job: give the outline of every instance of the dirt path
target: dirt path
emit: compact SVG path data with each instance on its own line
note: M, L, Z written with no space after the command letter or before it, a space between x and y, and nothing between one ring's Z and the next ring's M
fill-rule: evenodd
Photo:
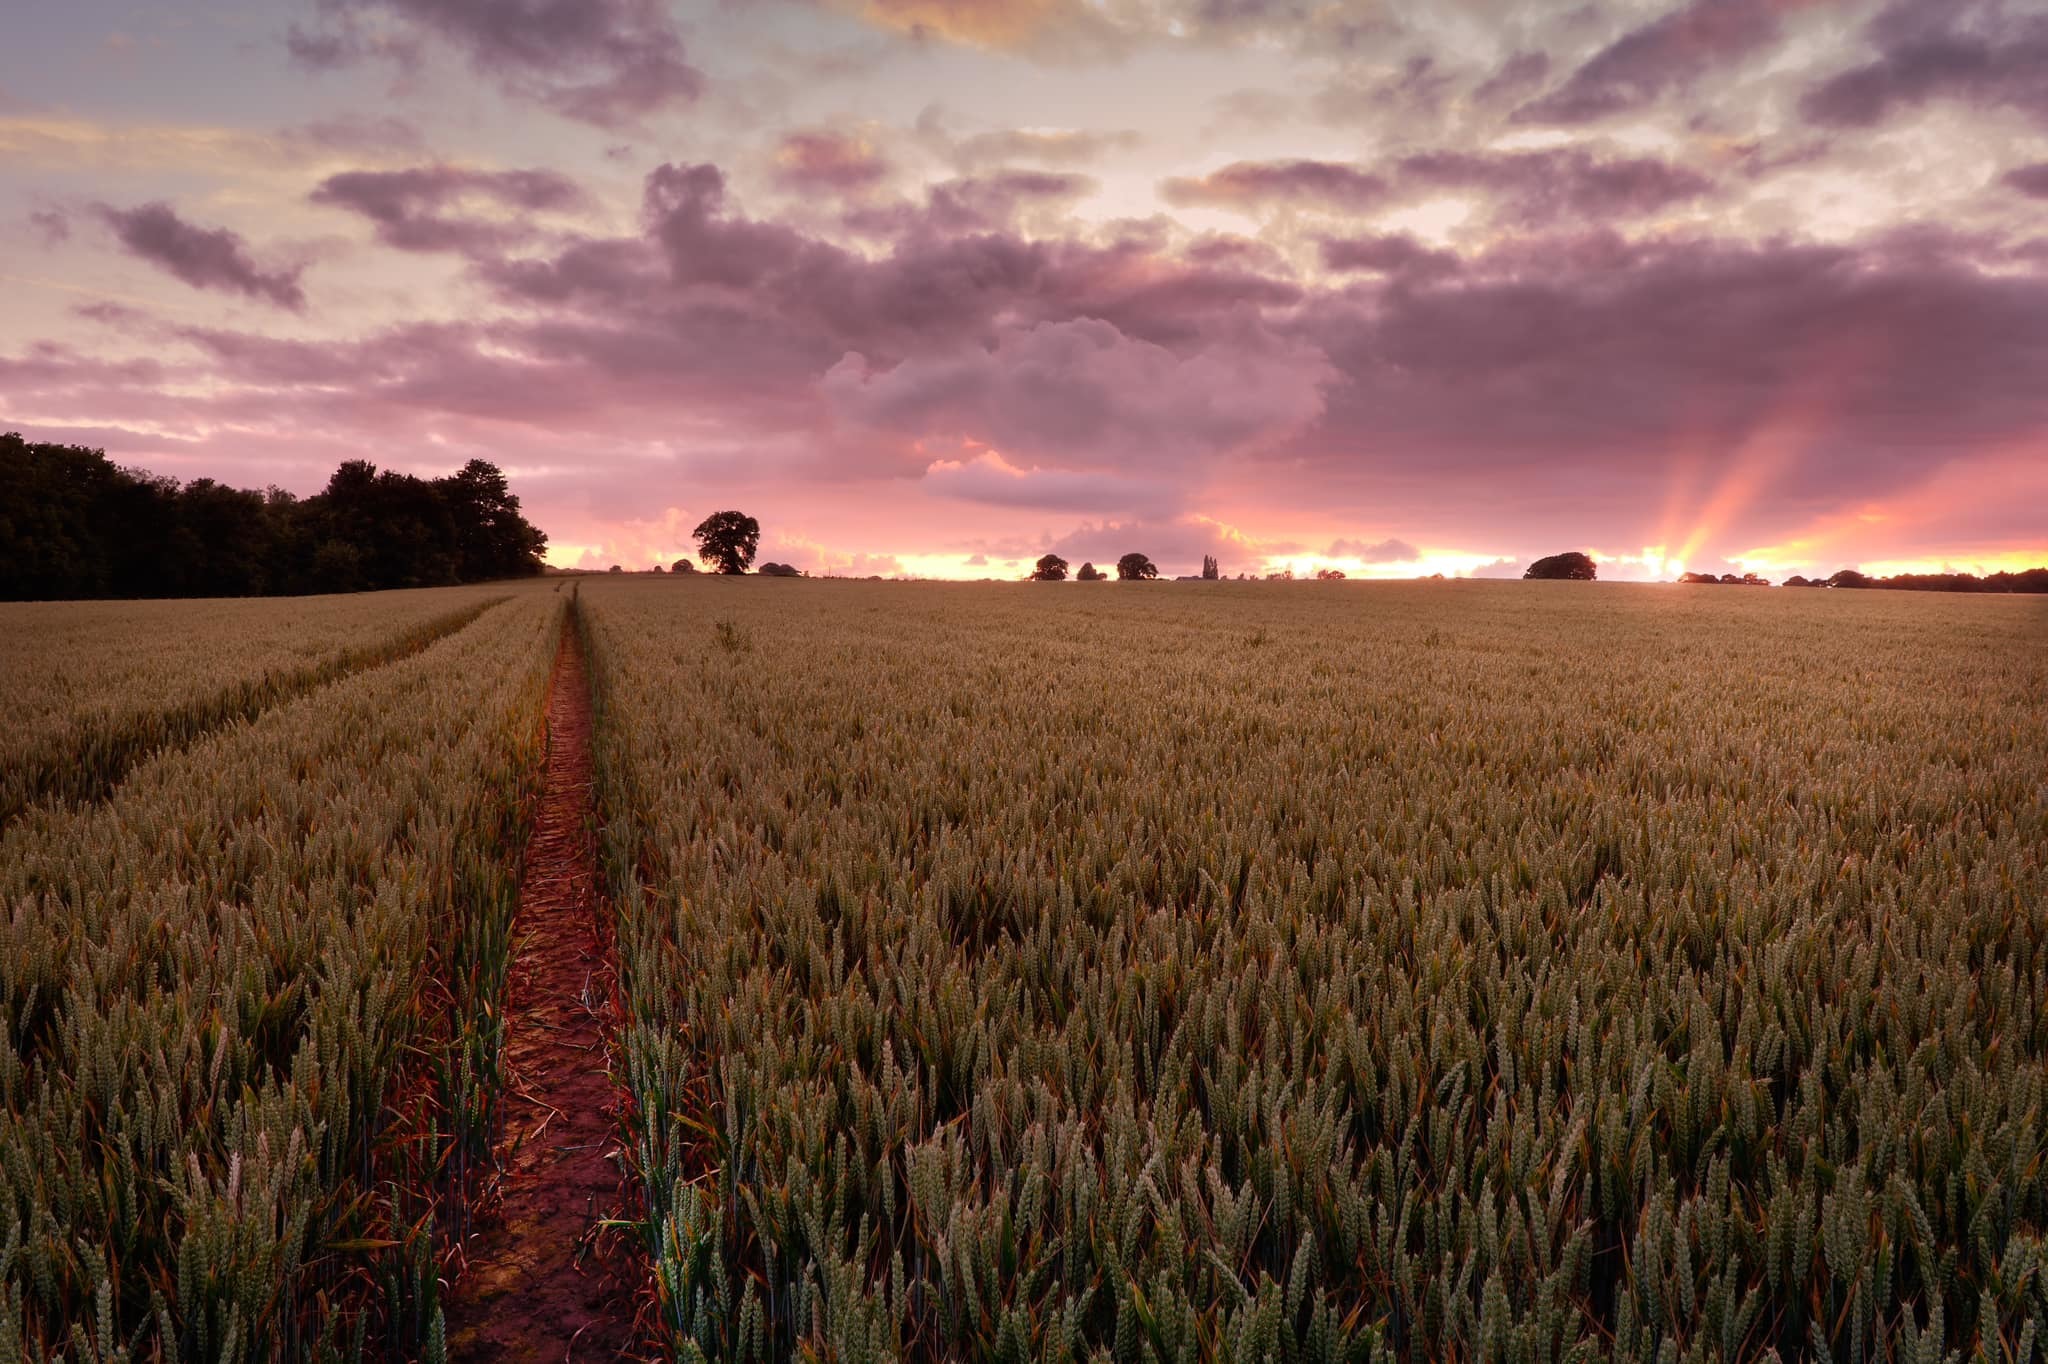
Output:
M636 1246L625 1232L596 1225L623 1207L616 1121L619 1099L606 1072L605 1013L613 991L610 932L599 920L593 854L586 818L590 805L590 704L582 649L572 624L565 632L550 686L547 786L525 862L508 990L506 1137L499 1153L503 1177L497 1218L468 1248L468 1263L446 1312L449 1354L457 1360L551 1361L617 1359L634 1345L634 1294L645 1277Z

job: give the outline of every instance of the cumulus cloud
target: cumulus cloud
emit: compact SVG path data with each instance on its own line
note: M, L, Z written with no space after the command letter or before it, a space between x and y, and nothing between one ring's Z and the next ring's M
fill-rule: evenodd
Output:
M351 171L329 176L309 195L313 202L353 211L372 222L379 241L405 251L475 251L502 246L531 236L527 215L577 209L586 203L582 190L569 178L548 170L487 171L442 164L392 171ZM449 210L465 202L489 204L499 216L454 213Z
M530 99L568 118L607 128L629 127L652 115L690 103L703 91L703 76L687 59L679 30L665 0L316 0L324 26L311 30L294 27L287 44L298 62L317 69L374 57L411 61L428 40L447 46L513 96Z
M299 280L303 267L265 269L256 262L245 239L227 228L207 229L185 222L167 203L155 202L124 210L101 204L96 210L130 253L195 288L240 294L293 311L302 311L306 301Z

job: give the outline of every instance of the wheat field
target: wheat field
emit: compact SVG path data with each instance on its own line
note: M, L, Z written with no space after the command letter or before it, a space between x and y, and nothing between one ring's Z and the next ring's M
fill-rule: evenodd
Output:
M372 598L310 613L264 602L152 657L127 614L10 631L9 692L64 656L66 698L27 708L36 742L112 753L102 788L31 783L19 741L0 787L26 792L0 826L0 1360L440 1358L440 1301L472 1171L491 1158L513 893L541 767L549 664L565 630L586 648L595 705L593 814L623 1006L611 1066L627 1099L620 1142L660 1356L724 1361L2015 1360L2048 1351L2048 618L2028 599L1525 583L920 584L620 577Z

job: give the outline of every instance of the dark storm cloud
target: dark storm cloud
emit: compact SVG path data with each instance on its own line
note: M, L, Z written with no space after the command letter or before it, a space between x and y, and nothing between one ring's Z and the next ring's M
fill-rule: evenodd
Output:
M1834 127L1871 127L1898 113L1941 100L1985 109L2011 109L2048 126L2048 13L1996 2L1903 0L1880 13L1869 25L1868 36L1878 55L1871 61L1845 69L1807 91L1800 108L1811 121Z
M2003 184L2015 191L2036 198L2048 199L2048 161L2011 170L2005 173L2001 178Z
M525 218L452 213L451 206L478 199L518 215L572 210L584 204L583 192L567 177L545 170L484 171L445 165L434 165L395 171L353 171L330 176L310 194L311 201L356 212L373 223L379 241L400 250L475 252L503 246L531 236L531 225Z
M688 61L673 15L663 0L317 0L327 27L310 31L294 28L287 40L291 53L302 64L320 69L372 56L408 60L425 38L445 43L512 94L532 99L562 115L602 127L623 127L694 100L703 90L703 75ZM403 35L393 40L377 23L395 20Z
M124 210L101 204L96 210L131 254L152 264L194 288L242 294L294 311L304 310L305 297L299 282L302 267L266 270L255 261L245 239L228 229L207 229L185 222L167 203L155 202Z
M1639 110L1687 88L1710 71L1760 54L1781 39L1783 11L1794 8L1798 0L1694 0L1620 37L1583 63L1558 87L1515 111L1516 122L1578 124Z

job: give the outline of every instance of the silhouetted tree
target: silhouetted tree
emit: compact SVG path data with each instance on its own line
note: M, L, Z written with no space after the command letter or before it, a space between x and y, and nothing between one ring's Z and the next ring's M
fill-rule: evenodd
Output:
M365 460L343 463L320 494L303 500L277 489L254 493L200 478L188 484L114 466L100 450L28 442L13 432L0 437L0 597L136 597L244 595L339 591L461 582L539 572L546 535L525 521L497 468L474 460L456 475L434 481L379 470Z
M1108 575L1099 570L1090 562L1085 562L1076 575L1077 581L1091 582L1107 580Z
M770 561L762 564L758 571L760 575L770 577L787 577L791 578L804 576L798 569L791 565Z
M608 568L608 573L613 574L619 574L623 573L622 565L614 564Z
M1141 553L1131 552L1121 556L1117 565L1117 579L1128 581L1150 580L1158 578L1158 569L1148 557Z
M1721 580L1714 575L1700 572L1685 572L1678 581L1685 584L1694 584L1717 585Z
M1801 575L1792 575L1783 585L1787 587L1807 587L1816 585L1810 580Z
M1206 554L1203 558L1201 576L1203 580L1217 580L1219 576L1219 568L1217 558Z
M736 511L718 511L704 519L692 534L700 546L700 558L715 566L717 572L730 575L744 573L752 562L759 543L760 527L756 519Z
M1068 562L1056 554L1047 553L1038 560L1029 579L1033 581L1062 581L1066 579L1068 571Z
M671 572L677 574L691 574L697 571L695 563L686 558L676 560L671 566Z
M1585 553L1573 551L1537 559L1525 572L1524 578L1531 580L1558 580L1595 581L1597 571L1594 561Z
M1315 575L1318 580L1329 581L1344 580L1347 575L1343 570L1327 567L1318 570Z
M1858 589L1867 588L1873 585L1873 580L1856 570L1843 569L1831 576L1827 583L1828 587Z

